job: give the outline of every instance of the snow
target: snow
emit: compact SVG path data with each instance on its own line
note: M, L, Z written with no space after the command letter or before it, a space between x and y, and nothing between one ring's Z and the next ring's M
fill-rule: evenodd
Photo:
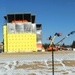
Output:
M52 75L52 71L51 67L53 67L48 65L52 63L50 62L52 59L51 55L49 54L44 54L42 55L31 55L33 56L30 55L22 56L19 58L20 57L16 57L10 58L12 57L6 58L0 57L0 75ZM65 55L61 54L55 54L54 56L54 60L59 62L55 63L56 64L60 64L63 66L56 66L54 67L55 69L54 75L75 75L75 66L67 66L61 61L68 60L74 60L75 62L75 54L63 54ZM22 65L31 65L31 67L25 67ZM38 61L38 65L37 65L33 68L34 65L37 64ZM21 68L17 68L15 67L20 67L18 66L22 66ZM48 62L49 60L49 64ZM25 68L22 68L23 67ZM39 68L36 68L37 67Z

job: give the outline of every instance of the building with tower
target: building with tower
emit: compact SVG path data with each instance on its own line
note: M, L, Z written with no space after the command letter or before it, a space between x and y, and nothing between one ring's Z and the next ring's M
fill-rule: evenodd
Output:
M4 52L31 52L35 51L35 52L42 49L42 25L40 24L36 24L35 20L36 16L30 13L24 13L20 14L8 14L5 16L4 17L6 21L6 23L3 27L3 33L4 47Z

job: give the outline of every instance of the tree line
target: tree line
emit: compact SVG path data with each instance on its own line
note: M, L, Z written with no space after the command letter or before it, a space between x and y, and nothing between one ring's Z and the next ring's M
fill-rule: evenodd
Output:
M75 41L73 41L71 45L65 45L63 42L62 46L67 47L75 48ZM44 46L43 47L46 49L50 46L48 45L50 44L46 43L42 45Z

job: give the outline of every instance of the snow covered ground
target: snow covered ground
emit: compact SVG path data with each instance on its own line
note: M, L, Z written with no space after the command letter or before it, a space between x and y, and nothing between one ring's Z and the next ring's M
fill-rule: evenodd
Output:
M41 54L23 54L19 55L21 54L17 55L16 54L14 55L15 54L11 55L12 54L4 55L5 54L2 55L1 53L0 58L0 75L52 75L52 56L50 52L50 54L48 53L43 53ZM55 59L54 65L55 63L54 70L54 75L75 75L75 52L71 52L73 53L60 53L62 54L58 53L54 54L54 61Z

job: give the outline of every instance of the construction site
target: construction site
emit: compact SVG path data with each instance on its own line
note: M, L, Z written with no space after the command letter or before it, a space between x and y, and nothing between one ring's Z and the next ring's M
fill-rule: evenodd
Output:
M42 35L42 24L38 23L37 25L36 20L36 15L35 15L31 13L24 13L20 14L22 13L18 13L16 14L8 14L4 16L6 24L5 22L5 25L3 25L3 51L1 51L5 53L16 52L37 52L48 51L52 51L52 49L57 51L60 50L65 50L65 47L64 46L60 46L60 43L71 35L75 33L75 31L72 31L59 41L55 44L54 41L56 37L58 37L62 36L62 34L57 32L55 33L53 37L51 35L48 39L50 42L49 46L46 48L44 48L42 39L43 38Z
M57 32L58 33L55 33L53 37L51 35L48 39L50 42L49 47L45 49L43 46L42 35L42 24L40 23L37 24L35 20L36 20L36 15L35 15L31 13L18 13L16 14L8 14L4 16L5 22L6 20L6 24L3 25L3 45L2 49L3 48L0 54L0 75L75 75L75 51L73 49L67 50L65 50L65 47L61 47L60 44L60 42L61 42L71 35L75 33L75 31L73 31L68 34L63 38L55 44L54 43L55 38L61 36L62 36L62 34ZM59 47L60 46L60 49ZM52 73L53 72L55 73Z

